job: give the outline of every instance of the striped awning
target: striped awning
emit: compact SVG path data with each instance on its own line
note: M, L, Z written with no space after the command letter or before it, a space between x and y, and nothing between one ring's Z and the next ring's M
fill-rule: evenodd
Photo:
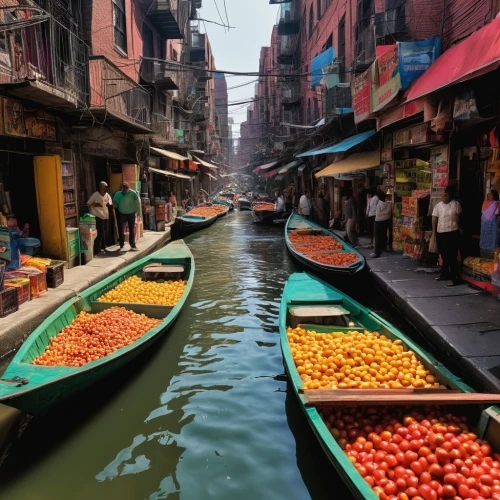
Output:
M182 179L191 180L194 178L192 177L187 175L175 173L176 172L166 171L149 167L149 171L154 173L156 174L163 175L169 177Z
M176 160L183 161L188 160L188 158L173 152L158 148L154 147L149 148L156 153L169 158Z

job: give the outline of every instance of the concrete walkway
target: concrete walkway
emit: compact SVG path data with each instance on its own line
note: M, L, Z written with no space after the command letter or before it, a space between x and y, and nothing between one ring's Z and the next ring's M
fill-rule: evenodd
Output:
M111 247L109 252L103 256L96 257L85 266L80 266L64 271L64 283L56 289L49 288L47 293L20 306L18 311L4 318L0 318L0 358L18 348L34 329L63 303L85 289L127 265L134 262L165 245L171 238L170 227L167 227L165 232L158 232L146 231L137 244L139 251L135 252L129 251L129 245L125 246L124 250L120 251L118 245Z
M439 268L430 268L418 263L398 252L392 253L383 253L380 258L372 258L368 255L374 251L362 248L360 252L366 257L368 267L379 289L410 323L414 325L436 350L435 354L446 365L477 390L500 392L500 302L489 294L465 284L447 289L447 282L434 281L439 272ZM362 237L361 244L367 244L368 240Z

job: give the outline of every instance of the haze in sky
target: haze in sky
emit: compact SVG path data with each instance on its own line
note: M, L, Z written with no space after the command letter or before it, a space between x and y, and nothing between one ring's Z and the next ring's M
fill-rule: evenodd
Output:
M270 45L272 29L277 20L278 9L276 5L270 5L268 0L225 0L230 25L236 28L228 30L223 27L210 23L200 22L200 31L208 33L217 69L229 71L257 72L259 68L259 60L261 47ZM224 0L203 0L202 8L199 12L199 17L221 23L217 7L223 20L227 24ZM237 102L249 100L255 95L255 82L239 88L228 90L229 102ZM246 106L229 106L229 116L234 118L235 124L233 128L234 136L239 136L239 124L246 120ZM247 82L254 81L256 77L226 75L226 80L229 88Z

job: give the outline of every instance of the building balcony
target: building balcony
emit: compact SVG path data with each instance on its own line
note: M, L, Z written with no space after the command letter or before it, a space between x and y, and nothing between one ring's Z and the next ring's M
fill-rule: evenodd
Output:
M356 26L355 57L352 65L354 70L360 72L366 70L374 62L376 55L376 45L374 29L374 25L372 22L366 23L363 21L359 21Z
M51 17L47 15L46 20L37 24L16 28L16 24L12 23L10 29L1 31L0 38L4 45L0 52L0 90L8 92L12 96L33 101L49 108L67 109L80 107L85 105L88 93L88 69L87 64L89 47L71 31ZM7 21L0 21L0 26ZM36 19L35 15L31 20Z
M208 121L210 116L208 102L205 100L199 100L195 102L192 108L194 121L198 123L201 122Z
M351 88L350 83L341 83L331 88L326 90L326 114L338 114L340 109L348 109L352 108L352 103Z
M181 0L138 0L144 10L148 18L162 37L166 39L180 39L184 38L184 30L189 14L190 8L188 2Z
M300 22L298 16L295 12L295 5L291 2L286 3L282 3L280 10L280 14L278 22L278 35L282 36L298 34L300 30Z
M90 89L89 107L90 113L83 116L86 118L104 120L110 124L114 124L124 130L138 133L151 131L150 120L150 94L103 56L91 56L89 61Z
M301 102L300 82L289 82L282 84L281 100L282 104L285 108L300 106Z
M297 35L286 35L279 38L279 42L280 44L278 56L278 63L282 65L293 65L298 58L296 58L298 44Z
M198 63L206 61L206 51L205 34L201 34L197 31L192 31L191 36L191 42L189 46L189 50L190 60L191 63Z
M141 60L140 75L142 80L156 87L160 90L178 90L178 72L171 69L167 63L146 59Z

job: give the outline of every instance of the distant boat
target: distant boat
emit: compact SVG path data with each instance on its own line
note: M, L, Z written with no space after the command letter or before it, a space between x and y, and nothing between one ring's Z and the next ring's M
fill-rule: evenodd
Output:
M285 228L285 241L288 249L294 258L308 268L319 273L324 273L343 274L347 275L356 273L362 270L365 265L365 258L355 249L332 232L327 230L321 226L295 213L293 213L289 218ZM317 250L314 244L314 238L320 236L328 238L321 238L324 247L325 241L330 243L325 250ZM295 242L291 241L292 234L305 237L310 236L310 239L304 242L298 241ZM344 263L340 262L344 259Z
M255 202L252 207L252 214L254 222L261 223L272 223L276 216L276 211L274 203L266 202Z
M252 210L252 204L250 200L247 198L241 197L238 199L238 203L239 209L240 211L251 210Z

